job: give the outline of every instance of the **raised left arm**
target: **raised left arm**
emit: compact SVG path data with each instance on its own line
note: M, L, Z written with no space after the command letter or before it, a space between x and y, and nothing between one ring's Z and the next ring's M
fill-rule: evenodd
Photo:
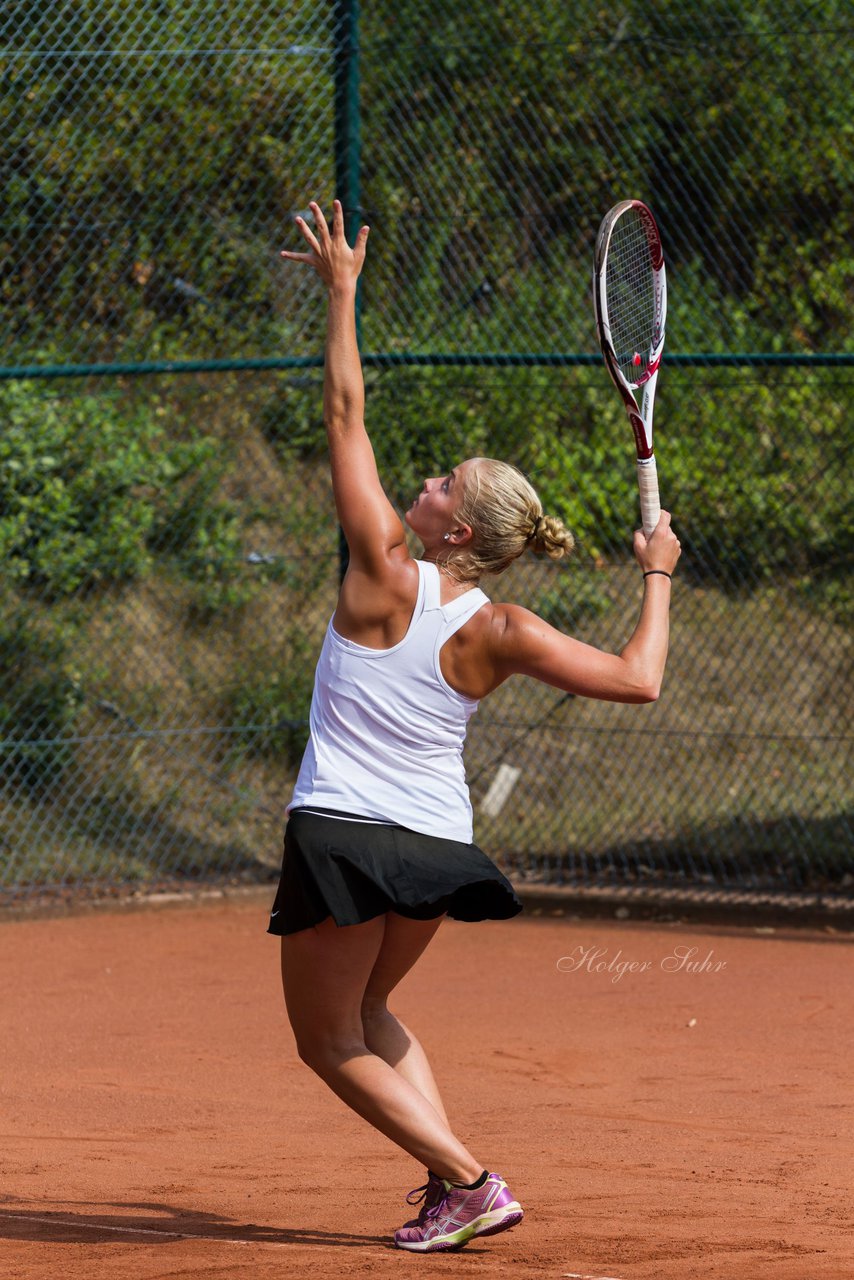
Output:
M362 227L351 250L344 235L342 205L335 200L331 233L319 205L310 203L316 224L315 234L301 217L296 220L309 248L309 253L281 252L286 259L303 262L317 270L328 289L328 314L324 379L324 412L337 514L348 544L352 568L380 576L391 560L407 556L403 524L383 491L377 470L374 452L364 424L364 384L356 335L355 310L357 280L364 263L368 228Z

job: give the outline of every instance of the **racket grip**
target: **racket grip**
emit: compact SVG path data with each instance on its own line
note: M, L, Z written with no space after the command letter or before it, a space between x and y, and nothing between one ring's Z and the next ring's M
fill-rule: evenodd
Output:
M638 459L637 463L642 523L643 530L645 537L649 538L659 522L660 514L660 502L656 462L654 455L646 459Z

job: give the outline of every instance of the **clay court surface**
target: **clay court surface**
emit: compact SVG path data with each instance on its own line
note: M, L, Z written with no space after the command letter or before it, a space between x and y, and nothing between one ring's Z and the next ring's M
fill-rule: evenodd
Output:
M849 1280L854 1273L850 1089L854 1056L854 952L849 935L532 916L475 925L447 922L399 991L398 1010L427 1045L456 1130L477 1156L506 1177L528 1212L519 1228L452 1254L413 1256L391 1246L390 1232L413 1214L402 1197L423 1180L415 1163L351 1114L297 1059L280 997L277 942L265 934L267 897L201 907L8 922L0 926L0 984L3 1008L0 1275L5 1280L195 1277L231 1278L376 1276L611 1277L621 1280L684 1280L744 1277L756 1280ZM694 973L679 967L677 948L693 948ZM644 966L615 979L622 962Z

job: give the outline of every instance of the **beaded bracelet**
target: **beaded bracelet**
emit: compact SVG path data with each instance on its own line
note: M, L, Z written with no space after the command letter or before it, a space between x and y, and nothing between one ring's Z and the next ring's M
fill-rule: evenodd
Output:
M656 574L667 577L668 579L672 581L672 575L666 571L660 570L651 570L643 572L643 578Z

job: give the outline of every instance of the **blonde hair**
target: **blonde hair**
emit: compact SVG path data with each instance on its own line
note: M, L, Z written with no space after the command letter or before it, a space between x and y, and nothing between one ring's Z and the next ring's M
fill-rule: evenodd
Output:
M556 560L570 553L574 545L574 537L559 518L545 515L538 495L525 476L513 465L490 458L476 458L467 473L456 519L472 528L472 541L450 552L443 562L454 576L466 581L479 578L483 574L499 574L528 549L541 556Z

